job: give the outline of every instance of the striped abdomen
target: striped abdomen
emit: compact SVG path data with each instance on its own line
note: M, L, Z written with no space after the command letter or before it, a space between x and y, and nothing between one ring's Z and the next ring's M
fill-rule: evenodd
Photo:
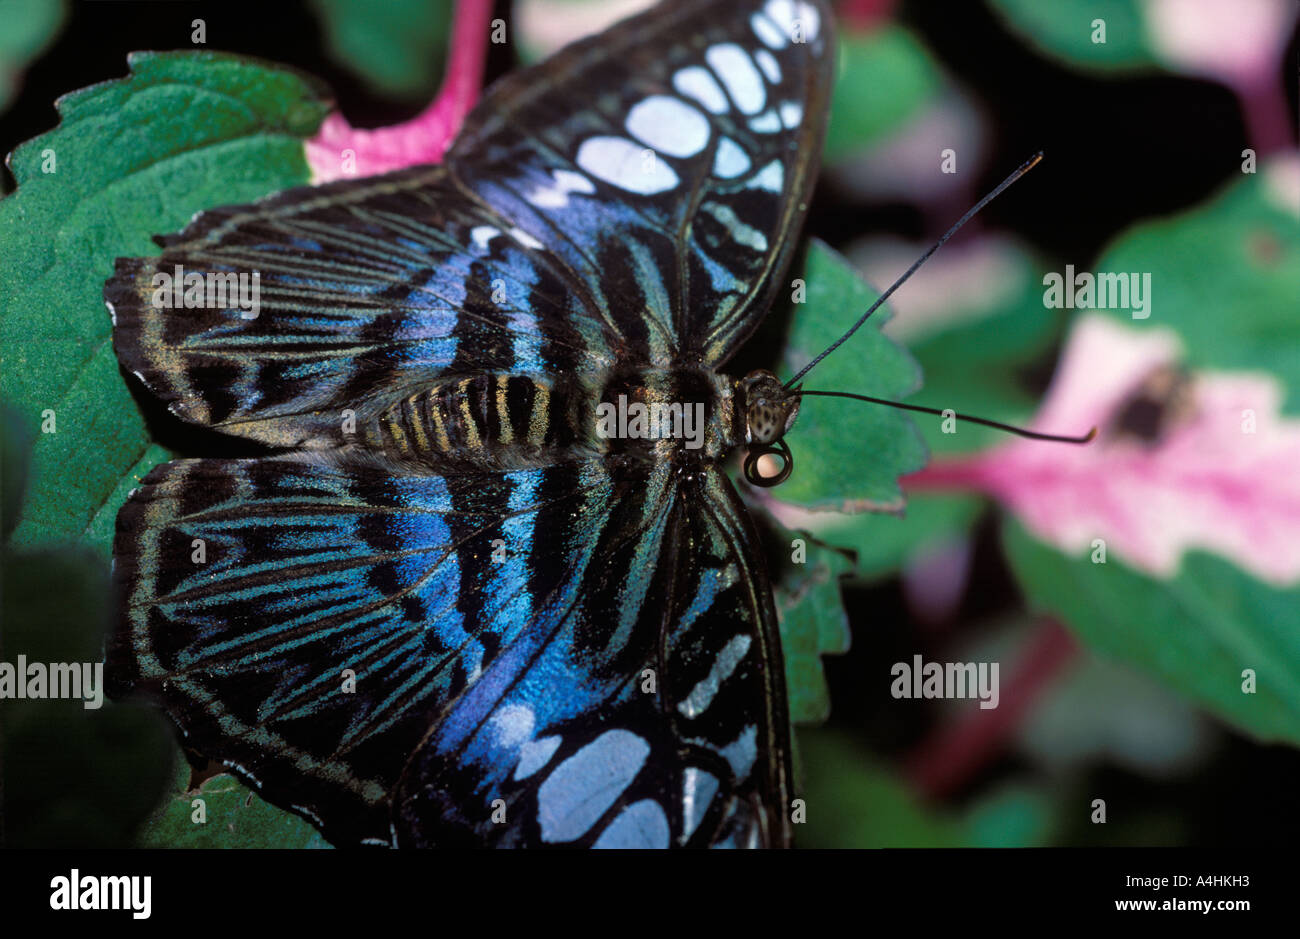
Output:
M549 451L563 450L621 454L670 459L713 460L734 445L731 380L704 370L647 369L600 375L543 376L520 374L488 374L445 380L402 396L363 426L365 447L401 459L510 466L527 466ZM649 421L638 431L635 410L642 405L648 413L664 413L683 418L681 429L693 431L678 437L661 435L659 429L674 430L674 422ZM600 418L618 406L619 420Z
M399 457L466 460L499 459L509 453L524 456L554 447L569 447L582 442L580 415L589 410L591 394L574 381L525 375L487 374L435 384L405 396L378 415L365 428L366 446Z

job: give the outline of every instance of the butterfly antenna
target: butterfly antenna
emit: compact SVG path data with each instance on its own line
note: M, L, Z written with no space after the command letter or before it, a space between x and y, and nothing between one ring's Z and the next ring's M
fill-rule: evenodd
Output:
M798 396L818 396L846 398L884 405L900 409L926 413L975 423L1005 431L1030 439L1077 444L1085 444L1094 439L1097 433L1096 426L1082 436L1074 436L1047 434L987 419L962 414L949 410L943 410L847 392L827 391L815 391L799 389L791 392Z
M912 264L910 268L889 287L844 334L800 370L784 385L789 390L806 374L828 355L849 339L896 290L957 231L986 205L1041 161L1043 154L1040 150L1012 173L968 211L921 256Z

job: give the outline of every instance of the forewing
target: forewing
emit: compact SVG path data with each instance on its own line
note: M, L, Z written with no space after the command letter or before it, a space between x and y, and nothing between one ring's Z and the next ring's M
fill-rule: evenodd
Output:
M473 113L442 166L417 168L374 178L289 190L261 202L202 212L181 234L162 239L161 257L121 260L105 288L119 360L177 415L193 422L283 447L330 446L349 417L379 406L374 392L419 386L440 377L498 371L550 373L605 370L616 364L720 363L755 326L780 285L819 160L833 57L829 14L820 0L672 0L496 84Z
M120 259L104 294L115 320L114 342L120 361L175 413L186 420L284 447L325 445L338 439L344 420L376 405L374 391L418 386L441 376L497 371L552 373L610 366L618 333L576 277L488 208L459 194L441 167L423 167L371 179L289 190L259 203L204 211L183 233L165 239L161 258ZM208 279L228 274L244 278L243 306L231 294L206 293ZM202 288L190 298L160 291L167 278L181 286L197 276Z
M666 0L648 11L499 82L471 116L444 160L460 182L561 258L603 307L637 316L623 325L634 358L659 364L687 360L719 365L753 328L774 297L794 246L819 161L831 84L834 48L829 10L823 0Z

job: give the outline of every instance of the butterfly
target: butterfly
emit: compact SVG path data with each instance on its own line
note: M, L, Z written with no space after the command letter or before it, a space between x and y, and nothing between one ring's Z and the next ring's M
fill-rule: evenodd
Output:
M114 550L120 614L106 654L112 695L142 695L166 709L190 750L221 763L270 801L310 819L333 844L648 847L789 845L792 790L788 717L776 615L755 527L725 470L736 447L771 448L793 425L798 405L768 372L730 378L720 369L759 323L780 288L815 181L833 73L834 27L824 0L668 0L494 84L439 164L280 193L258 203L202 212L154 258L120 259L105 290L119 363L182 420L267 447L264 456L173 460L149 473L119 512ZM223 298L192 304L158 302L161 274L210 284L232 276L258 285L257 309Z

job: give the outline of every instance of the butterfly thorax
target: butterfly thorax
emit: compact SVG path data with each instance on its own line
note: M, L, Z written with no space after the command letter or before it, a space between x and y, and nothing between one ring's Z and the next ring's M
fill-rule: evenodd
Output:
M443 380L400 395L363 426L364 446L402 460L422 461L433 465L468 464L505 468L534 466L563 454L575 456L610 455L632 459L665 460L687 466L717 461L743 439L743 420L738 424L734 380L707 369L683 367L622 369L564 375L492 373Z

